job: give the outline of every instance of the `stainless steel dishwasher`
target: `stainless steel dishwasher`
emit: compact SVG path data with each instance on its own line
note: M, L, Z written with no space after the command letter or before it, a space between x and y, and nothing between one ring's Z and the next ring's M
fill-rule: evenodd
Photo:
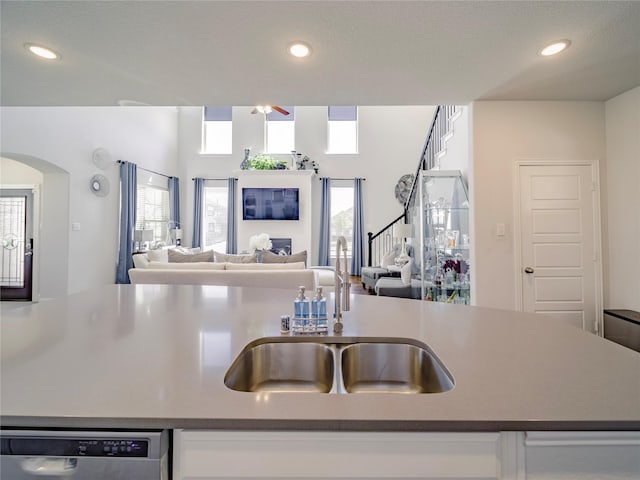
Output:
M55 478L67 478L71 480L169 480L169 434L168 430L144 431L97 431L65 430L1 430L0 478L8 480Z

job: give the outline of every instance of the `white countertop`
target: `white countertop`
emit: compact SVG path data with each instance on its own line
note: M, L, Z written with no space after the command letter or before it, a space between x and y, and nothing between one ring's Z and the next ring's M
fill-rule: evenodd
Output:
M248 393L229 390L223 383L225 372L243 347L252 340L267 336L279 336L279 316L290 312L295 292L272 289L146 285L111 286L4 312L1 322L1 419L3 427L171 428L209 428L334 429L455 431L542 430L640 430L640 354L570 326L558 325L533 314L383 297L353 295L350 312L344 312L344 336L376 336L412 338L424 342L436 353L455 379L455 387L449 392L434 394L344 394Z

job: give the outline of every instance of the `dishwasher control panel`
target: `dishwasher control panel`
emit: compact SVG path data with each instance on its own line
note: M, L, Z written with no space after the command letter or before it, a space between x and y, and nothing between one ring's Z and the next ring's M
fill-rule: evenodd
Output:
M16 455L27 456L31 455L46 456L80 456L103 457L148 457L148 441L144 439L118 438L47 438L1 437L1 455Z

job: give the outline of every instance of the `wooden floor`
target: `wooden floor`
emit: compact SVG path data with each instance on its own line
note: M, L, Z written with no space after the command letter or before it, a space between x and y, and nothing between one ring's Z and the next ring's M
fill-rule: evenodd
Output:
M371 295L369 292L362 287L361 277L359 276L352 276L354 275L350 276L351 287L350 291L354 294L365 295Z

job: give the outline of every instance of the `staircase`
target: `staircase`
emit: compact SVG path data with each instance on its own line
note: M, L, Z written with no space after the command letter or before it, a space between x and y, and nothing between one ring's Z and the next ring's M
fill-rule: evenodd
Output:
M396 226L408 220L408 207L416 193L416 181L419 171L439 168L440 159L446 155L446 143L454 134L453 122L460 116L463 107L454 105L439 105L436 110L422 150L410 192L404 207L404 212L376 233L368 232L368 253L367 266L381 265L383 256L392 249L395 244L403 240L396 235Z

